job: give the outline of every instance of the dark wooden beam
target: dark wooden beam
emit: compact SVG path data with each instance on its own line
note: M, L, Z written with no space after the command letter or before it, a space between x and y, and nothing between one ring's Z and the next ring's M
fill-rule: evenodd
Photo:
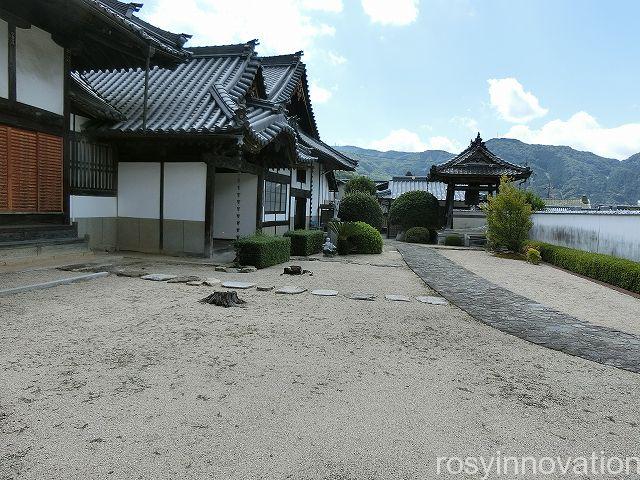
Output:
M289 224L289 220L287 219L288 220L271 221L267 221L263 222L263 228L269 227L280 226L288 226Z
M164 194L165 172L165 161L161 159L160 164L160 181L159 204L159 250L163 252L164 242Z
M290 189L290 196L294 197L305 198L311 198L311 191L292 187Z
M256 218L256 231L261 231L263 223L263 213L264 195L264 191L265 175L264 170L258 174L257 185L257 195Z
M12 126L29 130L39 131L56 135L62 135L64 128L64 116L52 113L42 109L6 99L0 98L0 122Z
M211 162L206 164L206 182L205 205L205 247L204 254L206 258L211 258L213 254L214 224L214 210L216 165Z
M233 158L213 155L206 153L203 156L205 163L211 162L218 168L223 168L238 172L247 173L258 175L263 171L263 167L257 165L249 162L240 156L234 157Z
M17 95L16 70L16 28L15 24L9 24L8 27L8 89L9 87L8 96L9 102L16 103Z
M265 180L274 182L279 183L283 183L290 184L291 176L277 173L266 170L264 174Z
M63 82L63 120L64 124L63 131L63 212L66 223L70 223L70 177L71 173L70 148L70 98L69 94L70 82L71 60L71 55L68 49L64 49L64 64L63 71L64 75Z

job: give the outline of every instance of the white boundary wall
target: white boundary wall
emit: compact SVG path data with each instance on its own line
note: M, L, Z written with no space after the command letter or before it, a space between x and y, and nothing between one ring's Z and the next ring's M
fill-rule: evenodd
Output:
M546 211L534 214L532 218L534 225L530 233L532 239L592 252L607 254L640 262L640 212L630 211L590 211L586 212L572 211Z

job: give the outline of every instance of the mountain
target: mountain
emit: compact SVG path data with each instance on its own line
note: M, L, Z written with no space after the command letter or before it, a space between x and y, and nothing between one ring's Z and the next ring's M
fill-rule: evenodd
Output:
M533 174L529 182L531 188L544 198L550 194L556 198L574 198L586 194L593 204L608 203L622 204L627 203L635 204L640 198L640 153L622 161L599 156L590 152L580 151L564 146L555 146L527 144L515 139L494 138L485 142L488 148L503 159L518 164L531 166ZM441 163L453 157L452 153L436 150L415 153L394 151L384 152L351 146L335 147L340 151L358 160L359 164L357 172L375 179L387 179L394 175L403 175L408 171L420 176L427 174L431 165Z

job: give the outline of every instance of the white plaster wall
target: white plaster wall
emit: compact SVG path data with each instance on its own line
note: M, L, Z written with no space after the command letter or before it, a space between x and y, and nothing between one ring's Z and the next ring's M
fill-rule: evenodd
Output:
M70 198L70 211L71 219L75 220L79 218L116 217L117 216L118 206L117 197L99 196L82 196L72 195Z
M592 252L607 254L640 262L640 214L588 213L569 213L539 213L532 216L534 225L529 235L532 239Z
M292 179L291 183L294 188L309 190L311 183L311 168L305 168L306 172L306 182L302 182L298 181L297 169L291 169L291 175Z
M16 79L17 101L62 115L63 111L64 55L64 49L53 42L49 33L32 26L30 29L16 29Z
M160 197L160 162L120 162L118 166L118 217L159 219Z
M236 225L237 220L238 176L240 177L240 236L249 235L255 232L256 228L257 194L257 176L249 174L223 173L217 173L215 183L214 214L213 225L214 237L221 239L235 239L237 234Z
M166 162L164 168L164 219L174 220L205 221L206 180L206 164L197 162L178 163Z
M8 98L8 23L0 19L0 93L0 97Z

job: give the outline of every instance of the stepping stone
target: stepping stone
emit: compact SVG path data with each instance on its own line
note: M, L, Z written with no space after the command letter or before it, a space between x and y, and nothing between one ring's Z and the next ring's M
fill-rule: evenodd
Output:
M160 273L153 273L155 274L150 274L140 277L141 279L160 282L167 281L173 279L177 277L177 275L173 275Z
M222 282L221 280L214 278L208 278L204 280L203 279L203 284L207 286L216 286L221 284Z
M306 291L307 291L307 289L303 287L295 286L285 286L275 290L275 293L282 294L300 294Z
M148 273L147 271L139 270L118 270L114 272L117 276L121 277L136 278L141 277L147 274Z
M322 296L337 296L339 292L335 290L331 290L318 289L316 290L311 291L312 296L313 295Z
M169 280L168 281L167 283L185 283L199 281L200 277L190 275L192 276L179 276Z
M216 266L215 269L216 272L227 272L227 267L223 266Z
M238 269L238 273L252 273L257 271L257 268L253 266L246 266Z
M222 287L228 288L241 289L249 289L255 287L254 283L241 282L233 281L229 281L222 283Z
M190 281L186 283L186 285L191 286L201 286L205 283L204 282L203 280L193 280L195 281Z
M402 295L398 295L393 294L389 295L385 295L386 300L395 301L409 302L411 301L410 297Z
M421 303L425 303L435 305L448 305L448 301L445 299L441 297L433 296L419 296L415 299Z
M257 290L260 291L270 291L274 289L276 287L272 286L259 286L261 285L257 286Z
M348 298L355 300L360 300L371 301L375 300L376 295L375 294L367 293L355 292L357 293L352 293Z

